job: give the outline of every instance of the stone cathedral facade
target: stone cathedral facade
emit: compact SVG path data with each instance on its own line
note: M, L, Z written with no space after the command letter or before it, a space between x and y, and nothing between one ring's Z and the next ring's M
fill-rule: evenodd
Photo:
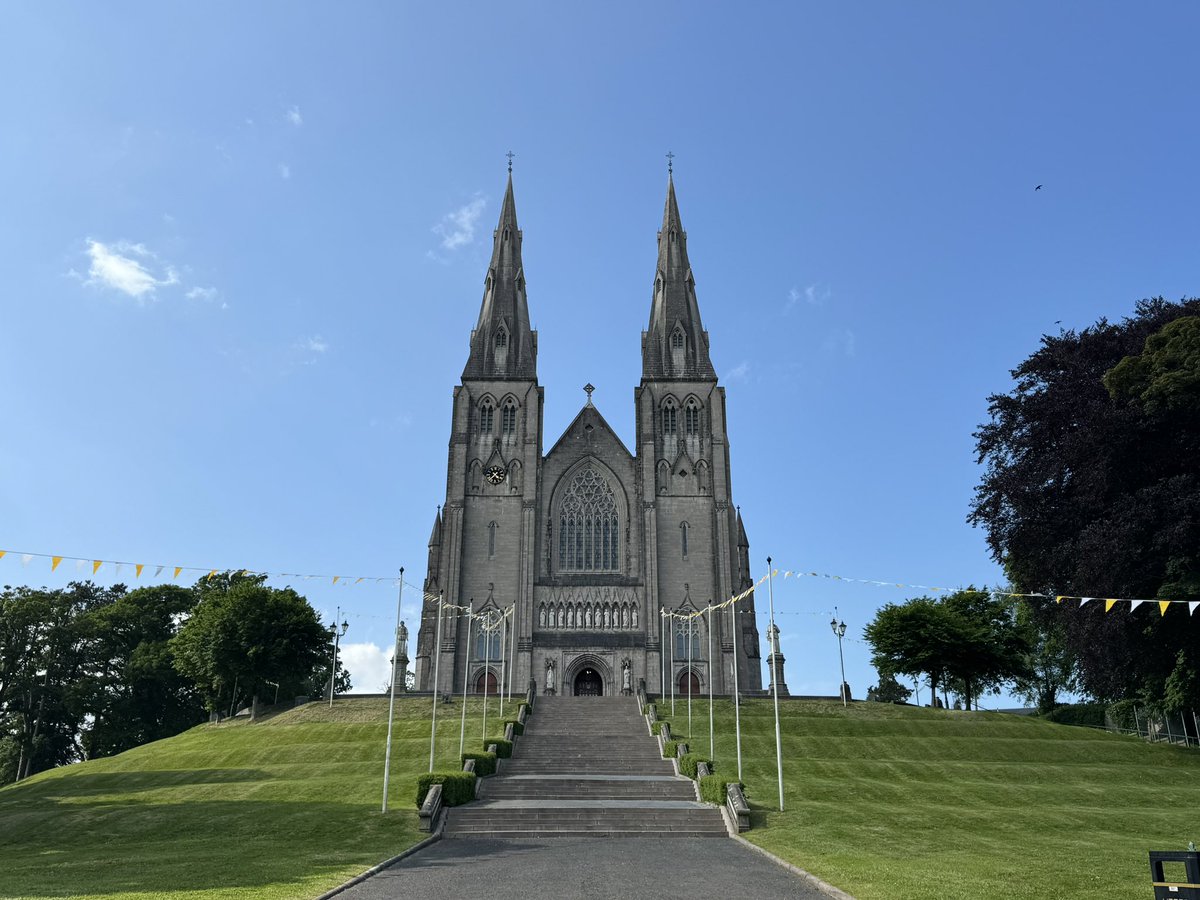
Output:
M500 635L486 637L452 612L442 616L440 645L435 647L437 598L478 611L515 608L515 633L504 639L504 654L516 643L512 684L520 693L533 678L539 689L569 694L614 694L642 678L651 694L663 690L663 668L681 693L731 692L735 656L741 691L761 691L759 643L752 598L729 609L664 630L660 610L696 610L751 586L748 539L732 495L725 395L709 357L709 334L703 329L673 182L669 179L647 330L641 333L643 371L634 395L637 442L630 452L589 399L567 428L544 453L543 390L537 375L538 336L530 327L519 229L510 174L494 239L481 305L461 383L454 388L445 504L436 517L430 539L423 616L416 649L416 689L450 692L487 690L500 678Z

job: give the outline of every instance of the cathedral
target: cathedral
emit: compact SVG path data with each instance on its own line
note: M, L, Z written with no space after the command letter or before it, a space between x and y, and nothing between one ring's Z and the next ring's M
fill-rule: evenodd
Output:
M673 181L669 176L647 329L641 335L643 372L634 394L636 445L628 450L589 398L572 422L544 454L543 391L537 376L538 335L530 326L518 223L510 170L467 362L453 396L446 499L430 534L424 607L416 654L416 688L441 692L492 692L503 675L521 693L533 679L538 690L566 695L620 693L644 681L648 692L730 693L734 686L734 664L740 691L761 691L761 668L753 599L695 619L664 622L661 611L694 612L750 587L749 547L740 512L732 501L725 395L710 359L708 333L703 329ZM486 634L451 606L467 607L494 618L514 607L505 627ZM439 618L439 597L448 610Z

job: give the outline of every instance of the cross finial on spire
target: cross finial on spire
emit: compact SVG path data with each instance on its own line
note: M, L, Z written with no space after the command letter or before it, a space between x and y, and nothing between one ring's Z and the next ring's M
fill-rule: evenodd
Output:
M512 161L515 155L510 149L506 155L508 162L508 173L511 174L512 172Z
M668 160L668 171L669 175L673 175L673 159L675 156L672 151L667 151L666 157Z
M592 406L592 394L595 389L591 383L587 383L583 388L587 395L587 404L589 407Z

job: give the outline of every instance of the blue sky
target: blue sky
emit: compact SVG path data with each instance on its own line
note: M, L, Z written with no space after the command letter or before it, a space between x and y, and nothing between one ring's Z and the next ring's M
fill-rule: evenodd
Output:
M1189 4L511 4L6 5L0 30L0 378L5 398L0 444L0 548L94 558L295 572L391 575L400 564L420 583L431 519L443 496L451 394L466 358L510 148L546 410L548 448L596 384L595 404L629 444L669 149L712 356L728 392L734 485L760 573L770 553L782 567L950 586L999 580L980 534L963 521L977 474L971 433L1041 334L1128 314L1139 297L1198 293L1196 6ZM836 604L856 638L879 604L907 593L807 579L775 592L792 691L836 693L838 653L826 613ZM349 609L349 659L358 689L377 689L396 599L391 586L296 583L321 610ZM80 573L10 556L0 560L2 582L59 585ZM874 681L865 644L846 643L848 678L859 696Z

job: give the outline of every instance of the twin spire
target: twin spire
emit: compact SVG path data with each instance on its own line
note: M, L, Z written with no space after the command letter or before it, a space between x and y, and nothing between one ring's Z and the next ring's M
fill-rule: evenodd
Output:
M491 379L536 380L537 335L530 327L521 252L522 233L518 228L510 169L486 279L479 319L471 335L471 349L462 379ZM686 234L682 226L672 178L670 174L662 227L658 236L658 256L649 326L642 336L643 379L717 380L708 351L708 335L703 329L695 293L695 284L686 250Z

